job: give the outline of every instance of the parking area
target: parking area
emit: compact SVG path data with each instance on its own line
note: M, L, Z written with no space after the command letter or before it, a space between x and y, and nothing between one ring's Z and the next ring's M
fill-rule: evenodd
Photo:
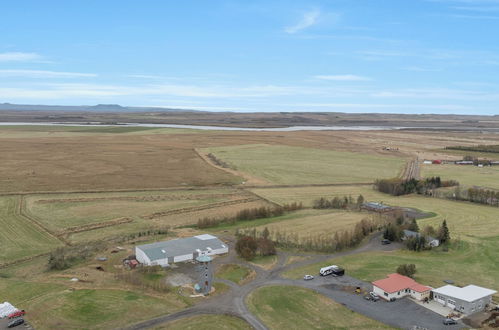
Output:
M311 288L340 303L351 310L395 327L403 329L411 329L418 327L425 329L438 330L442 329L455 330L465 327L463 323L459 322L455 325L444 325L443 322L444 317L416 303L408 298L403 298L392 302L388 302L381 299L376 302L364 299L364 293L368 293L372 288L371 284L345 275L340 277L334 277L330 276L322 277L318 276L314 280L308 281L303 281L302 285ZM356 287L363 289L361 294L354 293Z
M0 319L0 330L8 329L7 326L12 320L7 318L2 318L4 319ZM25 322L26 320L25 324L12 328L13 329L33 329L33 328L26 319Z

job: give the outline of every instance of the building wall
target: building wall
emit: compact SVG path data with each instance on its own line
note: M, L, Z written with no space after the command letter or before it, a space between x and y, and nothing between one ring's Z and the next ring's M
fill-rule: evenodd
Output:
M147 256L140 248L136 247L135 250L136 257L137 261L141 263L141 264L150 265L151 261L150 260Z
M413 290L410 290L410 296L415 299L419 301L423 301L426 298L430 299L430 290L425 292L417 292Z
M389 301L392 298L399 299L409 294L409 293L404 290L392 293L387 293L379 287L373 286L373 292L380 296L382 298Z
M486 297L472 302L465 301L455 298L451 296L434 293L434 300L440 303L445 306L452 308L461 313L468 315L485 310L485 307L491 303L491 296Z
M192 253L190 254L180 256L176 256L172 259L174 259L174 262L180 262L189 260L193 260L193 255Z

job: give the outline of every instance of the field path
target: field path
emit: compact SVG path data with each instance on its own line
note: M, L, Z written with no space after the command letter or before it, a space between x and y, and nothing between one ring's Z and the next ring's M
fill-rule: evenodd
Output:
M403 173L402 178L406 180L414 179L419 180L420 178L420 174L419 159L418 157L414 157L411 161L408 162L405 168Z

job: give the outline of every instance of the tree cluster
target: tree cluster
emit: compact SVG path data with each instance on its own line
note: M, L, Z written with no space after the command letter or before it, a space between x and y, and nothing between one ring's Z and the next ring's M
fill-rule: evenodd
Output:
M275 255L276 251L274 242L268 238L269 232L266 227L263 232L261 237L256 238L252 236L239 236L237 240L235 249L238 255L243 258L247 260L252 260L258 254L264 256Z
M206 217L202 218L197 221L197 228L201 229L214 227L218 226L222 224L233 224L239 221L248 221L265 218L280 216L286 213L298 210L303 208L302 203L293 203L289 204L286 204L282 206L268 207L253 208L240 210L236 215L223 217L213 218Z
M415 275L416 271L416 265L414 264L402 264L397 267L396 272L401 275L411 277L411 278Z
M445 147L445 149L467 151L479 152L494 153L499 153L499 145L478 145L476 146L451 146Z
M422 180L417 180L413 178L408 180L398 178L388 179L379 179L375 181L374 188L379 191L385 193L392 195L397 196L414 193L428 195L433 195L433 190L443 187L449 187L458 185L457 181L450 180L446 181L442 181L440 177L436 176L438 177L433 177Z
M478 188L469 188L467 191L467 200L474 203L478 203L493 206L499 207L499 191L490 190Z
M106 243L102 241L96 241L90 242L83 243L76 245L60 247L50 253L48 261L48 270L63 270L69 268L75 264L82 261L88 259L93 256L96 252L104 250L106 247Z
M214 154L210 153L207 156L213 163L221 167L226 168L231 168L236 169L230 165L222 160L216 157Z
M328 199L324 197L314 200L313 204L313 208L318 209L351 209L355 208L359 209L364 202L364 197L360 194L355 200L350 196L346 196L340 197L336 196L332 199Z

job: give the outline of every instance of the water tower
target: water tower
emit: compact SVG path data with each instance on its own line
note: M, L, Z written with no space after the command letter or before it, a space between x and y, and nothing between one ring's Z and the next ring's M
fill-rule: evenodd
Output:
M198 292L205 295L209 294L211 291L213 277L212 262L212 257L205 255L201 255L196 258L197 263L198 261L199 281L195 287Z

